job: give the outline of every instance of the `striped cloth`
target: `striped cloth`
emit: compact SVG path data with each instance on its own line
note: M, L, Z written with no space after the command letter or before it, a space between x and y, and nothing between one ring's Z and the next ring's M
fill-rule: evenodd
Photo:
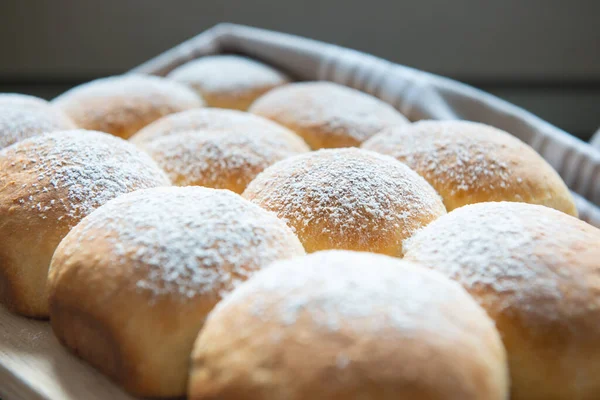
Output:
M300 80L328 80L367 92L391 104L413 121L424 119L463 119L485 123L509 132L530 145L544 157L560 174L575 196L580 214L580 218L600 227L600 151L590 145L552 125L529 112L485 92L453 80L400 65L360 52L296 36L232 24L220 24L183 43L134 69L130 72L164 75L181 64L203 55L227 52L236 52L261 60L283 70Z
M591 145L599 150L600 150L600 127L592 137L590 141Z

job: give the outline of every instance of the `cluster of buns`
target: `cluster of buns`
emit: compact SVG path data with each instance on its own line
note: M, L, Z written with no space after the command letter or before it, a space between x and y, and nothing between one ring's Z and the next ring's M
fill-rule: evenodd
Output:
M196 400L479 399L594 399L600 392L600 350L600 230L578 220L572 196L558 174L532 148L500 129L468 121L409 121L392 107L362 92L326 82L290 83L291 78L261 63L238 56L207 56L174 69L166 78L128 74L83 84L49 102L23 95L0 95L0 301L16 314L49 319L60 342L132 394L144 397L188 396Z

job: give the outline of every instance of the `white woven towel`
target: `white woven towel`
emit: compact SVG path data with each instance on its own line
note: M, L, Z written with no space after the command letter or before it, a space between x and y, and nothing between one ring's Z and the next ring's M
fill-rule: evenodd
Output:
M590 141L591 145L599 150L600 150L600 127L593 136L591 140Z
M529 144L545 158L559 173L572 191L576 193L576 199L581 218L600 228L600 152L588 144L550 124L527 111L489 94L464 84L439 76L392 63L360 52L296 36L232 24L220 24L147 62L136 68L131 72L164 75L174 68L190 60L206 54L226 52L236 52L256 58L279 68L301 80L329 80L361 90L376 96L393 105L411 120L430 119L463 119L485 123L507 131Z

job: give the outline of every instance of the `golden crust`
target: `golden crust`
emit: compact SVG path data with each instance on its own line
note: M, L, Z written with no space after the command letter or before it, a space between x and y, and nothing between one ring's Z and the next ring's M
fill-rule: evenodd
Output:
M66 92L53 100L53 104L71 117L77 126L81 128L109 133L126 139L148 124L166 115L203 106L203 100L191 90L183 85L155 76L133 75L120 76L98 79L76 87Z
M457 285L437 274L422 274L425 270L408 262L379 255L341 251L327 251L275 264L259 273L238 288L212 312L194 346L188 398L195 400L393 400L397 399L502 400L508 396L508 374L505 355L498 333L484 311Z
M565 214L543 206L520 203L483 203L462 207L435 221L405 243L406 259L420 263L455 279L467 289L496 322L508 353L512 385L512 398L518 400L539 400L596 399L600 390L600 352L596 349L600 337L600 231L588 224Z
M48 312L45 288L47 272L53 252L61 240L76 223L104 201L127 191L148 187L169 184L168 179L150 158L128 143L98 132L80 131L65 131L27 139L0 151L0 277L0 301L12 311L31 317L46 317ZM80 166L87 163L85 171Z
M122 196L106 204L75 227L60 244L54 255L48 278L50 313L53 330L62 343L135 396L170 397L185 395L189 368L189 358L194 341L208 314L221 297L259 268L276 260L305 254L302 247L290 229L281 221L229 191L195 187L181 188L172 187L142 190Z
M445 213L443 202L427 182L403 164L389 157L358 148L321 150L285 159L266 169L253 180L244 191L243 196L264 208L275 213L293 227L307 252L331 249L368 251L396 256L402 256L402 241L411 236L414 232Z
M53 259L48 282L51 324L54 332L60 342L135 396L170 397L180 395L187 382L185 361L189 358L191 346L206 316L218 301L218 287L212 293L183 302L166 296L158 298L147 292L139 292L136 283L149 269L142 263L131 262L125 269L118 263L110 264L115 248L102 239L95 240L92 246L86 246L70 254L66 254L70 247L77 246L76 232L63 240ZM100 237L107 232L93 229L86 233ZM136 252L136 247L128 249Z
M205 99L208 106L228 109L247 110L254 100L263 94L276 87L287 83L289 80L285 75L269 66L245 57L234 55L217 55L215 56L205 56L201 58L187 63L173 70L167 77L175 81L189 86Z
M313 149L357 146L383 129L391 126L407 124L408 120L390 105L374 97L360 91L329 82L303 82L284 85L267 93L252 104L249 111L270 119L287 127L302 137Z
M362 148L379 152L391 156L405 163L426 179L444 199L444 203L449 211L468 204L491 201L512 201L545 205L575 216L577 212L574 201L567 187L553 168L529 146L508 133L484 124L465 121L423 121L409 125L392 128L385 130L363 144Z
M160 137L145 145L144 148L167 173L174 184L180 186L202 186L221 189L228 189L236 193L242 193L250 181L266 168L276 162L288 157L309 151L308 146L296 135L288 131L269 131L249 132L241 127L218 131L199 130Z

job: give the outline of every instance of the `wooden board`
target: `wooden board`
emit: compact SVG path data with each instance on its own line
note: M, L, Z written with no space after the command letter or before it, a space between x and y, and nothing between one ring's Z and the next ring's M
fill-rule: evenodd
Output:
M28 319L11 314L4 308L0 306L0 399L5 400L130 400L135 399L124 393L106 378L65 349L54 336L48 322Z

